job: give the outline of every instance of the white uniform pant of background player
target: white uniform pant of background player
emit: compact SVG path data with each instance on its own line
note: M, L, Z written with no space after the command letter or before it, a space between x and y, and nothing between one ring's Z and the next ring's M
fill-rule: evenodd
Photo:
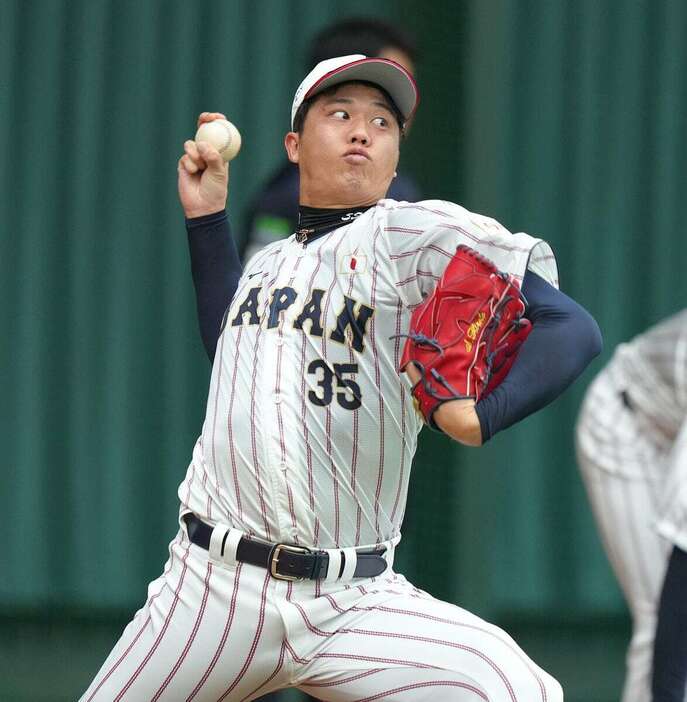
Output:
M162 576L150 584L148 601L136 614L84 696L82 701L186 701L250 700L282 687L298 687L321 700L448 700L460 702L563 702L563 693L557 682L534 664L505 632L456 606L436 600L390 570L378 578L329 583L309 581L290 583L272 578L263 568L211 559L206 551L190 543L183 530L170 546L170 559Z
M632 410L622 401L623 375L612 361L593 382L586 395L577 425L577 447L578 461L607 555L627 601L632 616L633 632L626 659L627 669L622 702L650 702L651 668L658 602L672 544L658 533L656 525L663 513L669 465L673 460L671 443L660 439L655 432L647 431L638 412Z

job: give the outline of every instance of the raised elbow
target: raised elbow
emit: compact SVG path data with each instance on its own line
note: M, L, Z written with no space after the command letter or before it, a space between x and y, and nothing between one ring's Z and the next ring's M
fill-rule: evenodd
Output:
M593 317L585 309L584 313L585 319L584 349L585 347L588 362L600 354L603 348L603 339L599 325Z

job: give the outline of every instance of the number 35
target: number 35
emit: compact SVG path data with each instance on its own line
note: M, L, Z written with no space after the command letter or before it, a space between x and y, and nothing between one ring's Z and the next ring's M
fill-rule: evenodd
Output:
M313 390L308 391L308 399L317 406L328 406L332 401L336 390L336 402L346 410L355 410L361 406L361 392L359 384L351 379L342 377L345 373L358 373L358 364L349 363L345 364L333 364L333 371L322 358L309 363L307 374L322 375L317 381L317 385L321 390L321 394Z

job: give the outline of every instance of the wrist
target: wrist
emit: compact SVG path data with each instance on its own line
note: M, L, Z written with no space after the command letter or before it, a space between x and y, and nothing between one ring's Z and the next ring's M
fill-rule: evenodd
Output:
M475 402L472 398L443 402L434 412L433 418L438 427L445 433L455 440L466 445L477 447L482 445L482 437L480 421L475 409Z
M223 203L219 202L209 206L201 206L184 208L184 215L187 220L197 219L203 217L213 215L226 210L226 202Z
M186 225L191 227L212 224L223 220L227 218L227 213L225 209L221 209L208 213L195 216L190 216L185 213L185 217Z

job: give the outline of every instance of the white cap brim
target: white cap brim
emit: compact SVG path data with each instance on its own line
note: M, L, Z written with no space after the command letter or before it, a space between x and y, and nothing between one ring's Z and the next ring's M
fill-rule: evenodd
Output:
M326 60L319 63L307 76L296 91L292 107L291 122L292 129L296 113L303 101L337 84L352 81L366 81L379 86L387 92L400 112L406 122L411 118L417 107L419 96L416 84L411 74L399 64L391 60L382 58L369 58L362 55L353 55Z

